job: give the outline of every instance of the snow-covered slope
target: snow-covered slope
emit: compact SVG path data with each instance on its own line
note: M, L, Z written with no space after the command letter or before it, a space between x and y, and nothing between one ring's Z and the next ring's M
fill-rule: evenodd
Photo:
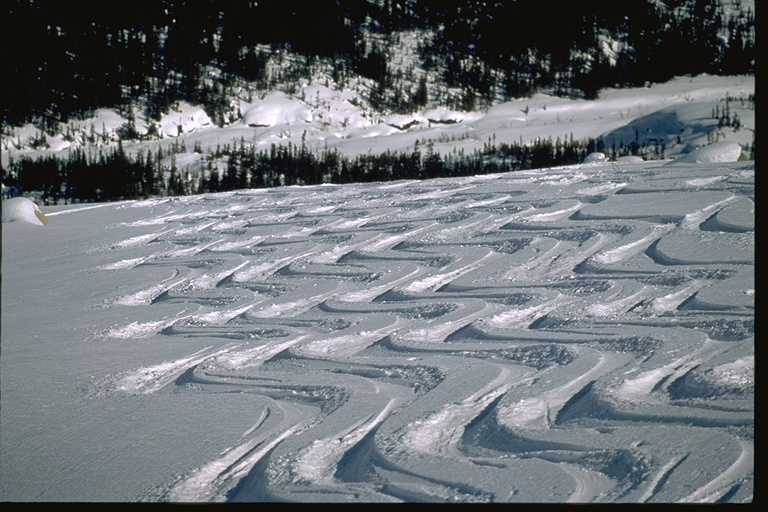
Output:
M0 493L3 500L189 500L601 502L750 502L754 489L754 163L620 162L461 178L342 186L294 187L48 209L50 222L43 230L17 223L3 224Z
M222 128L214 127L201 109L184 103L162 119L158 132L161 138L140 142L123 142L128 152L144 151L162 145L168 150L182 141L187 148L197 145L206 153L220 145L243 142L264 149L271 144L304 143L314 149L335 148L348 155L394 151L412 151L417 142L432 144L433 150L445 154L457 150L471 151L482 148L488 141L528 143L540 138L582 139L603 137L607 145L634 142L665 142L667 156L683 155L712 142L736 142L743 146L754 143L754 103L746 100L754 91L754 76L724 77L702 75L697 77L682 77L646 88L602 90L598 101L576 100L540 94L495 105L486 111L459 112L433 106L412 114L394 115L374 111L357 92L337 87L334 83L304 82L293 97L276 91L250 102L239 100L241 118ZM61 133L74 133L71 141L48 138L48 148L31 146L39 134L29 125L11 130L10 136L3 139L3 159L62 152L77 147L88 147L88 126L95 125L96 145L116 144L117 113L100 110L93 122L73 122L61 128ZM711 112L724 109L726 98L734 98L729 107L740 119L741 127L719 126ZM146 133L147 121L137 117L136 128L139 133Z

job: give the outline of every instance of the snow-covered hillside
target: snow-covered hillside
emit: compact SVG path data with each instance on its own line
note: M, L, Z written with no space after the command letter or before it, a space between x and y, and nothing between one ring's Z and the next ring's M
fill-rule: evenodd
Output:
M754 163L655 162L604 163L462 178L336 186L294 187L44 209L49 224L3 223L0 491L3 500L43 500L563 502L750 502L754 491ZM316 110L305 126L201 128L181 137L207 145L243 135L256 144L283 129L295 136L305 129L350 152L409 145L417 138L465 130L483 138L527 138L579 129L575 136L606 133L673 107L675 116L696 115L694 105L747 91L752 80L709 78L678 82L641 91L610 91L597 104L540 97L503 105L477 119L370 139L338 137L317 125Z
M154 129L159 138L143 141L123 141L126 152L133 153L162 146L167 153L182 146L190 150L195 147L205 155L223 145L243 142L267 150L271 145L304 144L315 149L334 148L347 155L412 150L419 142L444 155L458 149L468 152L481 148L491 140L496 143L528 143L547 137L578 140L602 137L606 144L664 142L667 156L677 156L716 141L734 141L745 147L754 144L754 100L754 77L719 77L702 75L694 78L684 77L646 88L603 90L598 101L574 100L541 94L495 105L487 111L463 112L437 107L408 115L390 115L374 111L355 91L317 82L306 82L294 96L274 92L251 101L237 100L236 110L242 116L225 127L215 127L202 108L184 103L163 118ZM61 127L61 132L70 136L43 137L30 125L14 129L3 140L3 161L49 154L62 156L74 148L97 148L117 144L119 129L127 121L113 111L101 108L92 120L74 121ZM739 116L739 127L722 126L714 112L724 112L727 99L730 116ZM180 169L204 169L204 159L195 158L177 162ZM135 125L137 132L146 133L151 123L138 116Z

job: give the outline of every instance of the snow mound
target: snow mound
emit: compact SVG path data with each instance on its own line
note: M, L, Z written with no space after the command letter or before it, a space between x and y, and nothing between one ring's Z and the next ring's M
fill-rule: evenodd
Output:
M57 135L53 137L46 136L46 141L48 145L49 150L55 152L61 151L70 147L71 143L64 139L63 135Z
M279 125L285 125L298 124L312 122L313 118L312 114L308 107L300 101L292 98L281 92L275 92L270 94L250 108L244 115L244 123L249 126L260 126L269 127Z
M454 111L441 106L421 113L403 114L393 114L385 117L382 121L385 124L403 130L407 130L415 126L421 127L424 125L439 124L450 125L462 123L467 123L476 121L483 117L483 114L478 112L468 112Z
M312 121L325 128L361 128L373 124L370 113L370 107L364 99L348 89L336 89L317 84L303 86L301 98L312 108Z
M423 112L422 116L431 123L446 124L454 124L464 122L470 122L475 121L483 117L483 114L478 112L463 112L450 110L444 107L440 107Z
M607 157L604 153L600 152L593 152L586 156L583 163L596 163L609 161Z
M42 212L36 203L26 198L16 197L18 198L7 199L2 201L2 223L17 221L42 226L48 224L48 218Z
M640 156L631 155L628 155L624 156L618 157L616 161L619 163L629 164L638 163L643 163L644 161L642 157Z
M80 134L81 142L84 137L90 136L91 126L96 136L104 137L115 142L119 138L117 134L118 130L128 121L113 109L105 108L100 108L95 111L93 115L83 120L71 120L69 124L74 132ZM136 128L138 132L147 131L144 126L139 127L142 123L136 120Z
M184 133L191 133L202 127L212 126L213 124L211 120L202 107L192 105L182 101L175 110L163 115L159 123L159 131L161 136L170 136L174 137Z
M732 362L715 367L711 371L712 377L720 384L738 388L751 387L754 383L754 356L747 356Z
M676 162L697 163L725 163L738 161L742 151L741 147L738 143L732 142L719 142L702 147L680 157Z

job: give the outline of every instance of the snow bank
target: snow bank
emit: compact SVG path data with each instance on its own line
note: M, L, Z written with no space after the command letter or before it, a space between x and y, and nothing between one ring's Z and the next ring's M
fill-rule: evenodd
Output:
M42 226L48 224L48 219L42 212L36 203L27 198L17 197L18 198L7 199L2 201L2 223L17 221Z
M740 144L733 142L719 142L702 147L680 157L676 162L697 163L721 163L734 162L738 161L742 150Z
M454 124L462 122L470 122L478 120L483 117L482 113L470 111L471 112L463 112L450 110L444 107L439 107L423 112L422 117L432 123L450 124Z
M394 114L383 118L383 123L397 128L401 130L406 130L415 126L418 126L426 121L423 116L416 114Z
M629 164L636 163L640 163L644 162L643 158L640 156L631 155L628 155L624 156L618 157L616 161L619 163Z
M387 116L382 119L382 124L401 130L408 130L414 127L423 128L433 124L442 125L450 125L473 122L482 118L484 114L477 112L463 112L450 110L444 107L439 107L419 113L405 114L394 114Z
M281 92L275 92L268 95L262 100L258 102L247 111L244 116L244 124L251 126L262 126L267 127L288 124L286 125L312 122L313 118L312 113L306 105L300 101L292 98Z

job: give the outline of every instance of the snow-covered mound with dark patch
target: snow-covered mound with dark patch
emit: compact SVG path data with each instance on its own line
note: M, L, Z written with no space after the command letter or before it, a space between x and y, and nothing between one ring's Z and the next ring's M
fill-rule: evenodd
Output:
M3 224L2 333L0 443L0 495L5 500L43 500L561 502L751 502L754 490L754 163L679 164L614 162L463 178L256 190L55 209L43 238L15 223Z

